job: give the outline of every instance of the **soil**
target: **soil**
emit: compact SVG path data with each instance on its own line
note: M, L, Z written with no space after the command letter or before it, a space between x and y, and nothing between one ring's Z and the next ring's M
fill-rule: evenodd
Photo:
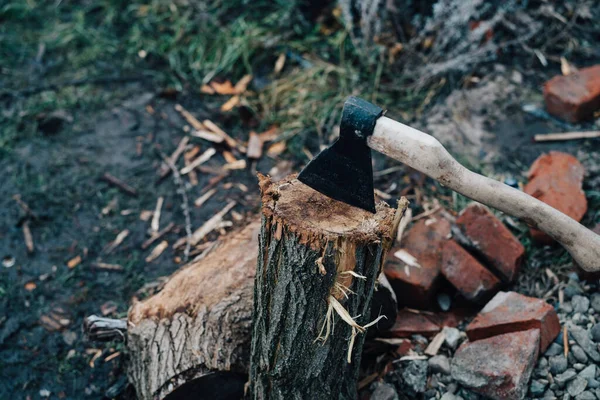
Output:
M79 398L132 397L130 390L125 390L124 353L105 362L107 357L123 350L123 343L86 343L80 328L83 317L114 307L106 316L124 318L133 296L142 299L155 292L161 277L170 275L183 263L182 255L170 247L156 260L150 263L143 261L153 248L142 250L139 245L148 238L149 221L140 220L141 210L153 210L160 195L165 197L160 228L173 221L177 227L164 238L171 243L185 234L181 200L171 176L157 183L157 173L161 163L155 147L169 155L183 137L184 121L174 109L175 100L161 97L151 89L137 83L114 88L108 87L99 90L119 90L119 98L99 110L81 110L74 113L74 120L55 133L41 134L30 140L18 142L14 150L0 160L0 170L4 178L0 190L0 255L3 259L0 277L0 359L0 399L18 392L24 398ZM520 176L538 155L549 150L563 150L574 154L591 151L584 142L531 144L533 134L565 130L550 119L538 118L523 111L521 105L532 100L542 107L535 87L524 86L516 94L507 89L498 97L492 89L483 108L480 95L466 102L462 132L466 138L460 146L453 146L453 153L468 155L470 162L487 163L494 174ZM219 184L217 193L200 208L191 207L192 229L200 226L230 199L237 200L236 211L248 216L258 212L260 198L255 172L268 173L277 160L264 156L256 166L232 172ZM241 135L242 129L236 119L220 120L218 115L196 100L183 97L176 101L201 118L210 117ZM36 251L28 255L21 228L27 216L12 197L18 193L36 215L29 223ZM455 103L440 99L428 115L439 126L448 125L456 110ZM130 196L98 179L107 171L137 189L137 197ZM187 188L190 201L198 197L214 174L198 173L199 185ZM126 228L130 232L123 243L110 254L103 254L104 247ZM381 188L394 182L405 182L405 171L399 171L375 182ZM424 128L444 142L457 142L429 123L423 123ZM120 273L92 267L99 260L124 267ZM395 163L376 156L375 171ZM206 164L218 168L225 162L219 153ZM401 183L389 201L393 205L403 188ZM70 268L66 263L80 255L82 262ZM105 215L102 210L114 200L117 205ZM237 185L224 189L228 182L245 184L248 191ZM458 89L467 100L469 89ZM503 79L510 80L508 72L502 72ZM594 165L588 164L587 169L599 171ZM148 104L155 111L148 113ZM233 221L237 227L244 222ZM490 108L495 117L490 119Z

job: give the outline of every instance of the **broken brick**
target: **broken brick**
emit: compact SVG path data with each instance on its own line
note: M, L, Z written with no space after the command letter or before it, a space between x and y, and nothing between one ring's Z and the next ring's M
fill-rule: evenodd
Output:
M420 313L405 309L399 311L394 325L387 334L393 337L404 338L417 334L427 337L431 337L438 333L441 329L441 327L430 319L425 313Z
M519 400L524 398L527 393L528 383L539 353L539 347L540 335L538 330L533 329L525 331L504 334L473 342L466 343L459 347L453 358L451 368L451 374L454 379L463 386L492 399L503 400Z
M587 210L587 200L582 189L582 184L585 170L581 163L572 155L560 152L552 152L541 155L532 165L528 174L529 183L524 188L524 192L536 198L569 216L580 222ZM532 228L531 233L533 239L538 243L549 244L553 243L552 238L544 233Z
M547 111L551 114L573 123L593 118L595 112L600 110L600 65L582 69L566 76L559 75L554 77L545 83L543 92Z
M558 335L561 329L558 317L554 308L543 300L522 295L515 292L499 292L481 311L467 327L466 333L470 341L474 341L505 333L535 329L540 330L540 352L544 351Z
M442 253L442 263L441 272L452 285L467 299L475 302L479 302L487 300L497 291L501 281L489 271L470 254L457 243L452 240L448 240L444 245Z
M418 308L428 308L432 303L440 282L441 250L442 246L450 234L450 223L436 213L432 218L420 220L409 230L403 239L401 247L396 247L389 252L384 268L384 272L396 294L399 306L406 306ZM420 268L408 266L394 255L401 248L417 259Z
M486 207L477 203L472 203L461 212L456 222L462 233L468 241L473 250L487 262L487 266L492 268L503 280L511 282L515 279L522 263L525 251L524 247L518 240L498 218Z

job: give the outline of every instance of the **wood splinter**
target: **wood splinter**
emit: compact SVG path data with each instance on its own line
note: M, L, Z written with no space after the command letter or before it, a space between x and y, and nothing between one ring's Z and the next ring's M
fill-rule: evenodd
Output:
M401 200L396 212L384 203L379 203L375 214L334 200L315 191L292 177L276 183L259 174L262 197L262 223L259 241L259 252L254 292L254 311L249 395L253 399L286 399L290 398L323 399L355 399L359 364L367 327L377 322L370 317L370 309L376 282L386 253L394 240L398 225L408 203L405 198Z

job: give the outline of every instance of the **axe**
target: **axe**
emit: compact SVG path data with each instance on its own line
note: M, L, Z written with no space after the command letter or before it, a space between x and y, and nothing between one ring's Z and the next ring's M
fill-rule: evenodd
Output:
M460 194L522 220L530 226L545 232L557 241L569 252L576 263L587 271L600 271L600 237L568 216L539 200L505 184L470 171L453 158L437 139L425 133L383 116L383 109L356 97L350 97L345 103L342 114L339 138L307 164L298 177L300 181L329 197L375 213L373 177L371 158L371 148L403 163L427 175Z

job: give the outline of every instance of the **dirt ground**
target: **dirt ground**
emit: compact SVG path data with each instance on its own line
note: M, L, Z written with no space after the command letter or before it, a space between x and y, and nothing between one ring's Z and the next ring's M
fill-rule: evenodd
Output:
M181 206L182 200L171 175L158 182L161 160L159 152L170 155L184 136L185 121L173 107L178 103L201 119L208 118L220 124L231 135L245 142L250 127L243 111L223 114L215 103L191 90L178 90L176 96L151 82L116 82L93 85L86 95L100 100L91 107L67 107L68 118L61 120L60 126L43 129L39 123L35 133L13 139L10 149L0 152L0 257L3 261L0 270L0 398L93 398L132 397L124 371L124 345L118 342L92 343L85 341L81 327L83 318L93 314L117 318L125 317L132 297L143 298L156 291L161 278L169 275L184 263L182 252L174 251L171 246L152 262L145 261L153 246L143 251L139 246L147 239L150 221L139 219L143 210L154 211L158 197L165 197L159 227L175 222L175 228L164 238L171 244L185 235L185 221ZM534 134L595 128L594 122L580 126L568 126L531 109L542 110L541 82L559 71L557 64L550 69L529 59L525 72L522 66L498 65L486 70L485 76L469 85L457 84L435 96L425 109L389 110L392 117L412 116L409 122L440 139L462 161L474 169L503 180L511 177L522 183L530 163L540 154L554 149L578 155L588 171L584 186L590 206L583 223L590 226L600 220L600 146L597 140L546 144L532 143ZM281 173L297 171L309 160L306 151L289 151L277 156L266 156L242 170L233 170L215 186L218 192L201 207L190 207L193 230L207 220L229 200L237 201L234 210L246 217L259 211L256 172L269 173L275 165ZM533 248L525 226L519 223L514 229L528 250L528 262L519 284L523 293L544 289L532 285L545 266L552 266L557 272L571 270L569 258L561 248ZM389 194L393 203L407 185L423 188L426 202L438 197L448 208L459 211L467 202L428 180L417 185L412 172L402 169L376 178L375 187ZM214 174L199 171L197 185L186 184L190 202L202 195ZM100 179L107 172L134 187L138 196L132 196ZM375 156L375 171L400 165L395 161ZM31 229L35 250L29 254L24 241L23 224ZM105 247L126 229L130 232L115 250L107 254ZM220 151L205 165L218 169L226 162ZM414 189L408 192L417 213L424 207ZM121 265L122 271L111 271L95 267L98 262ZM17 194L33 213L28 215L13 197ZM329 102L310 99L319 108L334 108ZM203 152L211 143L194 139ZM236 227L245 222L229 218ZM308 146L312 152L318 151L318 146ZM5 76L1 84L11 86ZM272 69L273 56L266 65ZM208 240L218 239L217 231Z

